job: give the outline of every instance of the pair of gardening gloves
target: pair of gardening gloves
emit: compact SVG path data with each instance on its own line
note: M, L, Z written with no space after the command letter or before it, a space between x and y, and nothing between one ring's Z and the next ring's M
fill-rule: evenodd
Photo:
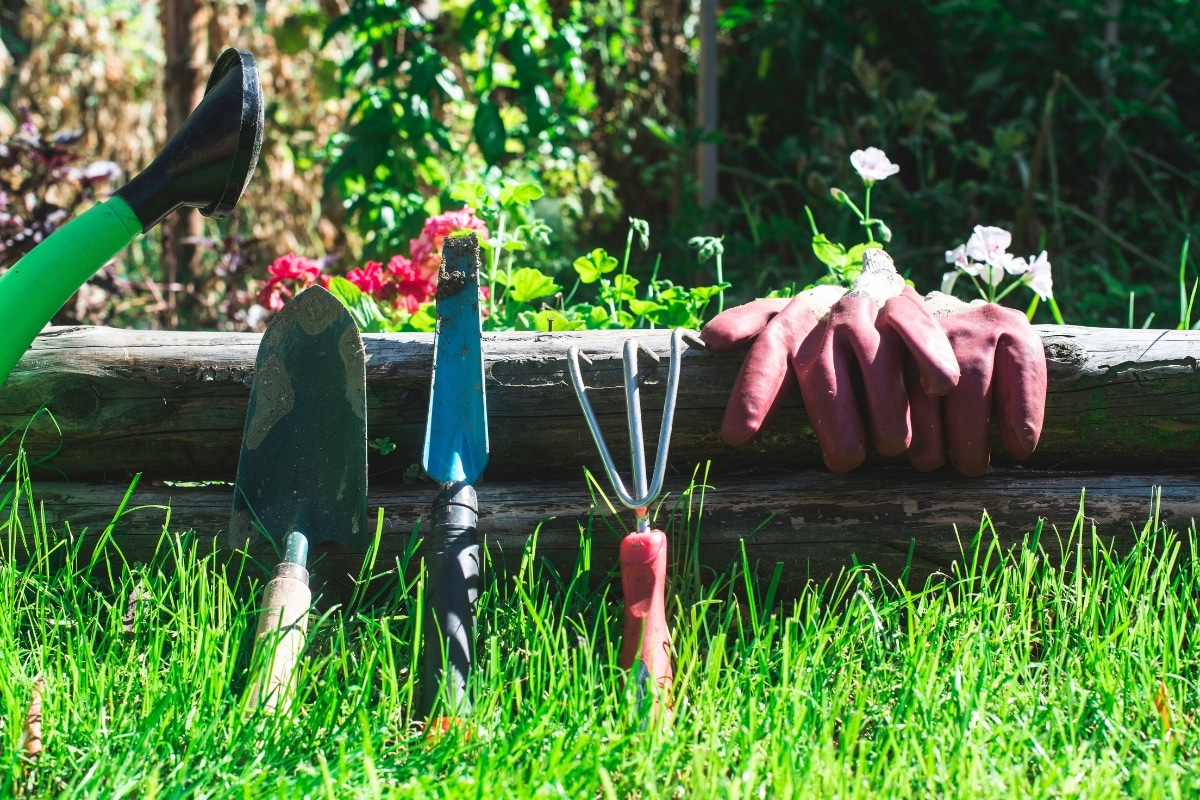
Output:
M704 327L700 335L709 351L725 352L751 345L729 399L722 425L722 438L735 447L751 441L797 382L827 466L836 473L850 471L864 462L867 440L882 456L904 455L920 471L934 470L947 462L967 477L985 474L990 460L989 419L995 409L1004 450L1017 459L1028 457L1036 447L1043 424L1048 371L1041 339L1021 312L994 304L967 303L936 291L923 299L898 275L891 257L878 248L864 252L863 271L849 292L834 286L816 286L790 299L761 299L723 312ZM860 375L862 403L854 386Z

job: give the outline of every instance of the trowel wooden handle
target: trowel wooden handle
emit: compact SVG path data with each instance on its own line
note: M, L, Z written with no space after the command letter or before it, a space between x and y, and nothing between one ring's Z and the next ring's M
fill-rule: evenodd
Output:
M670 638L665 615L665 589L668 545L665 533L656 530L628 534L622 541L620 547L620 559L622 586L625 604L624 625L619 664L626 669L631 669L639 662L645 670L638 669L639 676L653 680L662 691L669 691L673 678L673 670L670 659Z
M250 687L249 708L256 709L260 707L269 712L288 707L295 690L295 665L304 646L307 626L307 616L312 601L307 569L295 563L283 562L277 566L274 577L266 586L255 638L256 660L260 668Z

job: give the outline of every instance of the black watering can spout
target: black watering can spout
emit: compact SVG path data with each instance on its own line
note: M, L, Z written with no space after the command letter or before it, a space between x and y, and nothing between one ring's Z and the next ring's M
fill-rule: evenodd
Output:
M257 66L254 58L247 50L227 49L218 59L208 81L203 99L150 165L115 193L131 207L146 232L174 210L184 206L199 208L206 217L223 218L229 215L245 189L259 157L263 131L263 101Z
M229 48L218 57L201 102L150 165L106 201L97 204L50 235L0 277L0 386L40 331L79 286L138 235L148 231L170 213L183 206L198 207L202 214L220 219L229 215L245 189L257 163L263 134L263 99L255 58L248 52Z

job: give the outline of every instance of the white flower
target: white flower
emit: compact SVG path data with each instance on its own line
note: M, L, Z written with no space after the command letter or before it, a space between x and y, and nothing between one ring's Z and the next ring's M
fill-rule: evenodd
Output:
M968 262L966 266L960 267L963 271L973 276L982 278L988 282L991 286L996 286L1003 280L1005 273L1004 268L1000 265L995 265L984 262L972 260Z
M1005 267L1012 257L1007 251L1012 241L1011 233L998 227L976 225L974 231L966 245L966 254L972 259L1000 267Z
M952 291L960 271L956 270L953 270L943 274L943 276L940 291L945 294L950 294Z
M1020 257L1003 254L1009 257L1005 260L998 258L1001 262L999 266L1003 266L1004 270L1010 274L1015 275L1020 275L1024 274L1030 270L1030 262Z
M850 160L854 168L865 182L869 183L886 178L899 172L899 166L892 163L887 157L885 152L875 147L869 147L865 150L856 150L850 155Z
M945 260L947 264L953 264L958 267L965 269L968 263L966 252L966 246L961 244L953 250L945 251Z
M1051 265L1047 258L1047 253L1044 249L1037 257L1029 256L1030 267L1028 275L1025 279L1033 291L1044 301L1053 298Z

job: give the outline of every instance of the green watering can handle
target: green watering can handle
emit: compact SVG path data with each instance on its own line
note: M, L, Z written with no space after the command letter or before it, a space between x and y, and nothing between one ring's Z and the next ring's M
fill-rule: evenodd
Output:
M0 334L0 385L4 381L43 327L83 283L142 232L142 222L122 198L115 196L104 203L98 204L54 232L0 277L0 318L3 322L3 330Z

